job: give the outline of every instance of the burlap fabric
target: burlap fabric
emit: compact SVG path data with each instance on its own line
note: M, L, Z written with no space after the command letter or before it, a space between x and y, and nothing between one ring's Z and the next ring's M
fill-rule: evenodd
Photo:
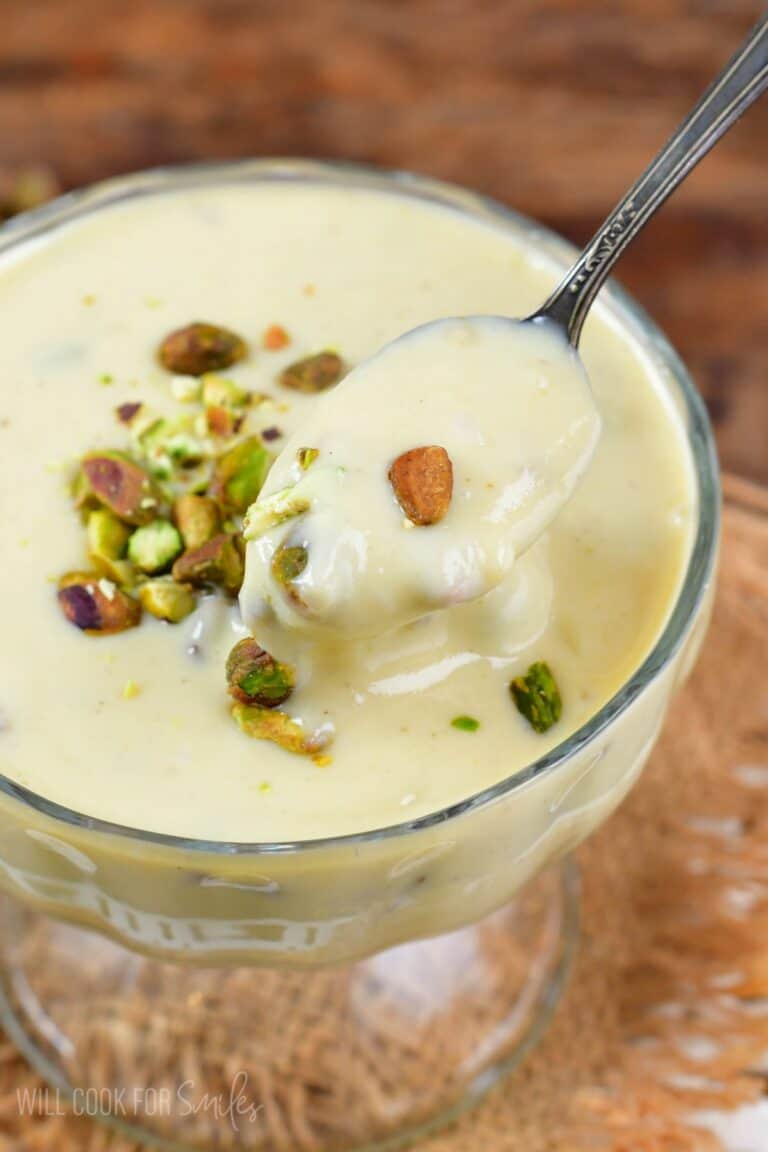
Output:
M731 478L726 481L723 558L713 625L696 672L673 708L662 739L640 784L618 814L578 852L583 884L581 942L573 976L550 1029L534 1055L457 1126L425 1142L429 1152L588 1152L713 1152L724 1147L722 1133L764 1132L759 1148L768 1148L768 1104L760 1102L768 1090L768 959L768 493ZM17 1089L40 1083L0 1035L0 1152L128 1152L134 1148L88 1121L68 1117L19 1115Z

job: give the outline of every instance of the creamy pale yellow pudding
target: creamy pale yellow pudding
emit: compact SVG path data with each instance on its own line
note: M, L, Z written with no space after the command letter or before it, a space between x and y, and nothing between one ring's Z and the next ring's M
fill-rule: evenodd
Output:
M301 667L287 710L307 730L328 736L323 757L293 755L274 742L250 740L231 720L223 673L228 651L245 632L234 599L203 596L192 614L175 626L145 615L139 626L115 636L87 636L61 614L54 581L61 572L86 568L82 519L72 509L71 482L79 460L91 450L131 448L114 409L132 401L174 418L190 410L183 380L157 363L156 348L168 331L203 317L240 333L251 351L224 374L252 395L237 437L263 434L270 453L322 434L317 414L330 395L330 411L396 426L402 447L448 437L443 415L450 412L459 494L463 448L491 425L497 430L492 450L475 443L471 457L493 496L520 479L520 452L532 450L530 409L517 407L507 363L495 361L492 338L477 396L452 376L427 414L411 410L396 383L357 407L350 378L323 398L280 386L280 372L299 357L330 347L356 366L404 331L444 315L524 315L546 295L554 270L523 237L422 202L361 188L263 185L168 193L104 210L58 231L41 244L12 249L0 265L3 376L0 406L0 484L4 549L0 629L7 658L0 669L0 769L11 779L75 811L137 827L216 840L267 841L321 837L387 826L455 803L532 762L580 726L612 696L648 653L670 614L687 563L695 518L691 461L678 411L646 351L598 306L587 327L581 350L603 430L585 474L546 531L520 556L487 597L439 610L402 627L323 646L312 667ZM542 659L554 671L562 698L562 716L546 733L536 732L514 705L508 684ZM279 322L291 342L277 351L264 348L260 334ZM586 414L584 443L592 447L596 426L583 397L572 394ZM545 441L559 415L554 408L538 426ZM281 487L286 479L278 468L263 491ZM416 527L406 540L442 529ZM510 473L504 473L504 444L508 439ZM569 456L557 474L568 477Z
M399 629L424 616L481 598L510 578L515 562L535 542L570 497L589 464L599 435L599 413L577 354L552 322L516 323L497 317L463 317L420 326L360 365L321 398L284 447L246 519L247 565L241 600L245 620L270 651L295 656L287 628L313 635L315 646L338 648L340 637L376 636ZM287 597L273 570L280 548L297 541L306 549L306 564ZM489 623L510 593L510 587L486 603ZM312 460L302 457L302 445L311 445ZM418 467L419 454L427 456L426 469ZM399 481L392 467L401 460Z

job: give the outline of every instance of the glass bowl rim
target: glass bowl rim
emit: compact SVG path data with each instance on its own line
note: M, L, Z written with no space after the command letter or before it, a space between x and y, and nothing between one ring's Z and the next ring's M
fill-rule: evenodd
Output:
M679 386L684 403L687 435L695 473L698 514L696 533L684 579L668 621L650 653L620 689L588 721L543 756L501 780L461 800L411 820L359 832L295 841L257 842L210 840L152 831L86 815L24 787L0 773L0 793L52 820L85 831L181 851L219 855L264 855L319 851L336 847L360 848L364 844L417 833L494 803L565 764L624 712L670 661L685 640L712 577L716 559L720 523L719 468L714 438L705 405L683 361L653 320L613 278L601 291L601 299L648 351L652 350ZM413 172L345 161L280 158L260 158L162 166L108 179L72 191L0 225L0 253L97 210L131 199L187 187L268 180L331 184L350 183L425 200L533 237L546 248L547 255L568 265L577 249L549 228L484 194Z

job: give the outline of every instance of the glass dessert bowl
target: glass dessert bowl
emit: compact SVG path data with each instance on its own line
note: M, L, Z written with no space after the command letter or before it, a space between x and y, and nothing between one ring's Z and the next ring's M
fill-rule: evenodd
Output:
M684 573L662 630L643 660L587 721L520 770L446 805L386 826L298 840L254 843L168 834L74 811L7 776L0 777L0 883L6 892L1 1005L7 1030L51 1083L66 1091L96 1088L105 1118L175 1147L299 1147L350 1148L397 1140L451 1117L518 1060L543 1026L561 985L575 934L574 880L558 863L612 812L638 777L658 734L672 695L694 660L708 620L718 537L718 476L712 437L704 408L680 360L646 316L618 288L610 287L600 307L659 375L684 429L694 486L693 530ZM440 206L520 238L535 248L552 282L572 258L570 246L528 221L474 194L413 176L309 162L258 161L142 174L74 194L14 222L0 237L0 259L110 205L184 189L265 184L363 188Z

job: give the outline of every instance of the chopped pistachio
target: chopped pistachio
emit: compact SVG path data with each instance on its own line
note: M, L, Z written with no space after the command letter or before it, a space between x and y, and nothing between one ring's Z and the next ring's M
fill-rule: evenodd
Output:
M89 557L96 570L121 586L131 586L134 578L133 564L124 558L131 533L131 528L104 507L93 511L89 514L87 524L87 540Z
M121 694L123 699L129 700L138 697L141 693L141 685L134 680L129 679L124 686Z
M225 533L220 533L199 547L185 551L175 562L172 571L173 578L181 583L189 583L196 587L215 585L221 587L230 594L236 594L241 586L244 572L243 559L233 536Z
M562 710L562 699L555 679L547 663L540 660L532 664L524 675L513 679L509 687L516 707L538 733L544 733L559 720Z
M299 360L288 366L279 376L279 382L286 388L305 393L314 393L322 391L338 383L346 373L347 369L341 357L333 351L327 350Z
M319 449L310 447L302 447L297 452L297 460L301 469L305 472L312 465L319 455Z
M287 585L293 582L304 570L308 562L308 550L302 545L281 545L273 555L271 565L272 573L277 582L283 585Z
M83 458L79 475L75 483L75 500L78 507L87 509L102 505L128 524L137 525L145 524L154 517L161 498L148 472L125 454L117 451L92 452Z
M413 448L397 457L390 467L388 476L398 502L409 521L418 526L428 526L439 522L446 514L451 502L453 486L453 472L452 463L446 450L439 446L432 445Z
M288 665L278 662L253 639L249 637L238 642L230 652L226 665L226 677L229 693L237 701L266 708L276 708L290 696L295 684L294 670Z
M251 506L246 513L243 529L244 540L250 540L262 535L271 528L305 513L310 507L309 501L297 495L293 486L281 490Z
M232 380L213 373L208 373L202 377L202 403L207 407L237 408L246 406L249 402L250 393Z
M202 392L202 385L200 379L194 376L178 374L174 376L171 381L171 391L174 398L183 403L191 403L199 400Z
M467 715L460 715L455 717L451 721L451 726L461 731L470 732L474 732L478 730L480 726L480 722L474 717Z
M282 349L290 344L290 337L286 330L279 324L272 324L263 332L262 342L264 349L272 351L277 351Z
M261 430L260 435L265 442L272 442L280 438L283 434L280 428L276 426L269 426Z
M233 705L231 711L233 717L243 732L251 738L269 740L296 754L313 755L323 750L329 742L330 738L326 733L316 733L308 734L300 724L283 712L237 702Z
M235 333L221 326L204 322L196 322L170 333L162 342L158 351L159 360L164 367L175 374L197 376L226 369L245 357L248 351L245 342Z
M212 406L205 409L207 431L213 436L219 439L230 439L236 434L242 424L242 418L230 409L223 406Z
M226 508L244 514L259 495L271 465L272 457L258 436L250 436L240 441L217 459L215 466L209 493Z
M58 583L58 600L64 614L69 621L87 634L102 635L117 633L135 627L140 623L142 611L140 603L95 573L71 572L61 577Z
M142 402L127 402L118 406L115 410L118 421L123 424L130 427L139 414L143 407Z
M102 373L99 377L99 381L100 385L105 386L111 386L114 382L114 376L109 373Z
M187 493L177 498L173 507L173 518L181 534L185 549L196 549L221 532L221 515L217 502L210 498L192 493Z
M195 610L197 599L190 585L179 583L168 577L148 580L138 588L137 594L145 610L155 617L170 623L177 623L189 616Z
M183 550L182 538L176 527L168 520L158 519L137 529L132 535L128 544L128 556L134 565L143 572L151 575L167 570Z
M176 422L161 418L156 418L144 428L137 431L136 439L141 452L146 456L151 467L155 465L164 465L172 470L176 466L189 467L198 464L206 456L206 447L190 429L190 424L187 418Z

